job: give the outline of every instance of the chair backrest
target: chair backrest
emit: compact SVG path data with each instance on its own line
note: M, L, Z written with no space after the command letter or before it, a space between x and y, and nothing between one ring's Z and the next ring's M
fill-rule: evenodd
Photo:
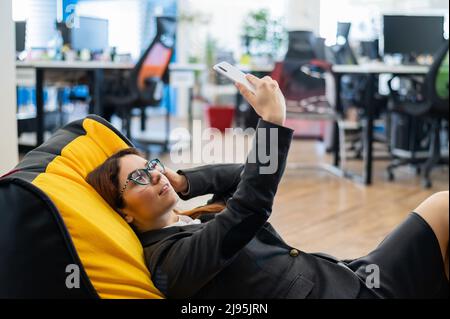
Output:
M326 47L325 42L325 38L317 37L319 38L316 38L314 45L315 58L321 60L326 60L327 58Z
M337 25L336 34L336 38L341 37L348 39L351 27L351 23L349 22L338 22Z
M322 95L324 92L324 83L322 79L318 79L312 78L301 71L301 67L317 57L318 54L321 55L321 44L312 31L290 31L288 34L288 48L282 65L278 65L275 75L280 79L280 88L287 99L299 101L312 96Z
M426 90L427 98L431 103L431 113L447 114L448 116L449 110L448 86L449 80L448 58L449 48L449 42L447 40L436 54L435 53L434 59L426 78ZM443 94L442 91L445 92L445 88L447 92Z
M316 38L312 31L290 31L288 34L288 49L284 60L310 60L316 58L315 48Z
M136 84L135 88L139 91L145 88L145 79L147 78L154 77L159 78L166 83L168 83L168 69L174 50L176 39L176 17L156 17L156 24L157 28L155 37L149 46L136 64L132 74L132 81Z
M337 64L355 65L359 64L354 53L349 43L345 42L346 43L342 44L333 45L332 50L334 54L334 63Z

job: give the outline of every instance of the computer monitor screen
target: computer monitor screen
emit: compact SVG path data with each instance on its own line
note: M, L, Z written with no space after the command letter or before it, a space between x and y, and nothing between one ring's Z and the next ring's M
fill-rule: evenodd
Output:
M384 54L402 54L406 55L433 54L437 52L444 42L444 17L440 16L413 16L391 15L384 15L383 20Z
M79 17L79 26L76 26L71 29L71 45L72 49L77 50L89 49L92 52L97 52L105 50L109 47L109 43L108 39L109 33L108 27L109 28L108 20L88 17Z
M16 48L16 52L21 52L25 50L26 27L26 22L24 21L17 21L19 22L15 22L15 34Z

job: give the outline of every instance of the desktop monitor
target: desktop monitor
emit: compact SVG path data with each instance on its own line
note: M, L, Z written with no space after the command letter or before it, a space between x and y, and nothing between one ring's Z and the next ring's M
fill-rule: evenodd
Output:
M24 21L17 21L19 22L15 22L15 38L16 48L16 52L21 52L25 50L26 27L26 22Z
M96 18L86 17L79 17L79 26L71 29L71 45L72 49L77 50L89 49L92 52L98 52L106 50L109 46L109 40L108 42L109 32L109 27L108 20Z
M444 43L444 16L416 16L394 15L383 15L384 54L401 54L407 56L415 56L423 54L430 55L435 54Z

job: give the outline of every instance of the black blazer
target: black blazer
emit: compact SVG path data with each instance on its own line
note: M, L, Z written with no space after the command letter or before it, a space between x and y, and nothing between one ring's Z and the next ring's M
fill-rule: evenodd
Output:
M178 171L187 177L190 185L190 193L185 196L179 194L182 200L205 194L214 194L212 201L223 199L226 203L226 207L221 213L201 216L202 224L183 226L176 226L145 232L139 236L144 247L145 259L155 285L167 298L329 298L355 298L359 292L360 282L353 272L327 259L303 252L287 244L267 221L271 213L274 197L284 170L293 132L291 129L260 120L250 153L245 164L228 164L210 165ZM258 152L265 151L268 155L270 145L274 148L270 154L272 164L277 163L275 172L270 174L262 174L261 169L267 168ZM271 144L262 145L261 137L265 138Z

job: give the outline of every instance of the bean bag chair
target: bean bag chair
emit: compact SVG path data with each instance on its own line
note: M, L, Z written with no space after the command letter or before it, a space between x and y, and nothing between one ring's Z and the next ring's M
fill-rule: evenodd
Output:
M132 146L130 142L106 120L94 115L90 115L85 118L71 123L60 129L42 145L28 153L14 169L0 178L0 298L164 298L153 284L144 260L143 249L136 235L128 225L101 197L85 180L86 175L117 150Z

